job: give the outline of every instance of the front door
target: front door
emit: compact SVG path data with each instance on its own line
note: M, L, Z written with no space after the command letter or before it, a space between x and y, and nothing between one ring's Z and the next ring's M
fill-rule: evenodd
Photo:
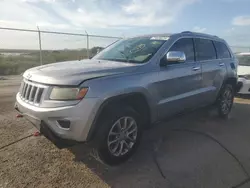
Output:
M181 51L185 53L186 57L186 62L181 63L173 62L169 63L165 66L160 68L158 80L157 85L158 101L158 112L159 118L163 118L182 111L186 109L192 108L199 104L197 98L199 95L201 87L201 81L202 77L201 70L201 65L195 61L194 48L193 38L182 38L173 44L169 51Z

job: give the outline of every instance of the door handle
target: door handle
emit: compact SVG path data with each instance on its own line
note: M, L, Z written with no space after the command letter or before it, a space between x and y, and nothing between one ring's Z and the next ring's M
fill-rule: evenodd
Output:
M200 67L193 67L193 71L201 70L200 69Z
M219 67L220 65L221 67L225 65L225 63L219 63Z

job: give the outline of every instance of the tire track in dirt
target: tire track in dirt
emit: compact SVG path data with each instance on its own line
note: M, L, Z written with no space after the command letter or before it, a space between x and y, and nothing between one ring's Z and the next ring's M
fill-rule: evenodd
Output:
M15 96L18 90L19 84L20 86L20 81L18 80L6 80L0 82L0 146L3 146L18 139L27 135L30 134L33 129L33 126L28 122L23 119L16 119L16 111L14 110Z

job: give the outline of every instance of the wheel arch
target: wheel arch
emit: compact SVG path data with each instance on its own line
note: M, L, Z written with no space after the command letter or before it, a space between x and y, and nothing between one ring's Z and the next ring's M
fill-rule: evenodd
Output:
M233 87L234 91L235 91L237 84L237 78L235 77L230 77L228 78L224 81L223 86L227 84L231 84Z
M146 97L143 93L139 92L134 92L130 93L124 94L113 96L105 100L100 106L97 112L87 137L87 141L89 141L93 140L95 136L100 125L99 121L103 118L110 108L116 107L120 105L127 105L131 107L138 113L144 116L143 121L143 125L145 125L150 124L151 120L151 111L149 103Z
M216 101L215 101L216 103L218 99L224 86L227 84L231 84L233 87L234 93L236 90L237 82L237 78L235 77L229 77L225 79L222 84L220 88L220 89L217 94Z

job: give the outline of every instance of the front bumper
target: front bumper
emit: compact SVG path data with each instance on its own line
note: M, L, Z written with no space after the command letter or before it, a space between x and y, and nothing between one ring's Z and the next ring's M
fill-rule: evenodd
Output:
M238 78L237 90L239 94L250 94L250 80L248 80L244 78Z
M44 122L41 122L40 127L40 133L43 135L49 140L56 146L61 149L61 148L65 148L78 144L79 142L71 140L65 139L59 137L52 131L51 130Z
M37 129L47 132L52 132L53 137L80 142L86 141L89 131L91 127L97 110L99 106L97 98L89 98L84 99L75 106L70 106L51 108L43 108L32 105L26 102L21 99L19 93L16 96L16 101L15 108L25 117L35 125ZM57 120L65 120L70 121L70 127L66 129L60 126Z

